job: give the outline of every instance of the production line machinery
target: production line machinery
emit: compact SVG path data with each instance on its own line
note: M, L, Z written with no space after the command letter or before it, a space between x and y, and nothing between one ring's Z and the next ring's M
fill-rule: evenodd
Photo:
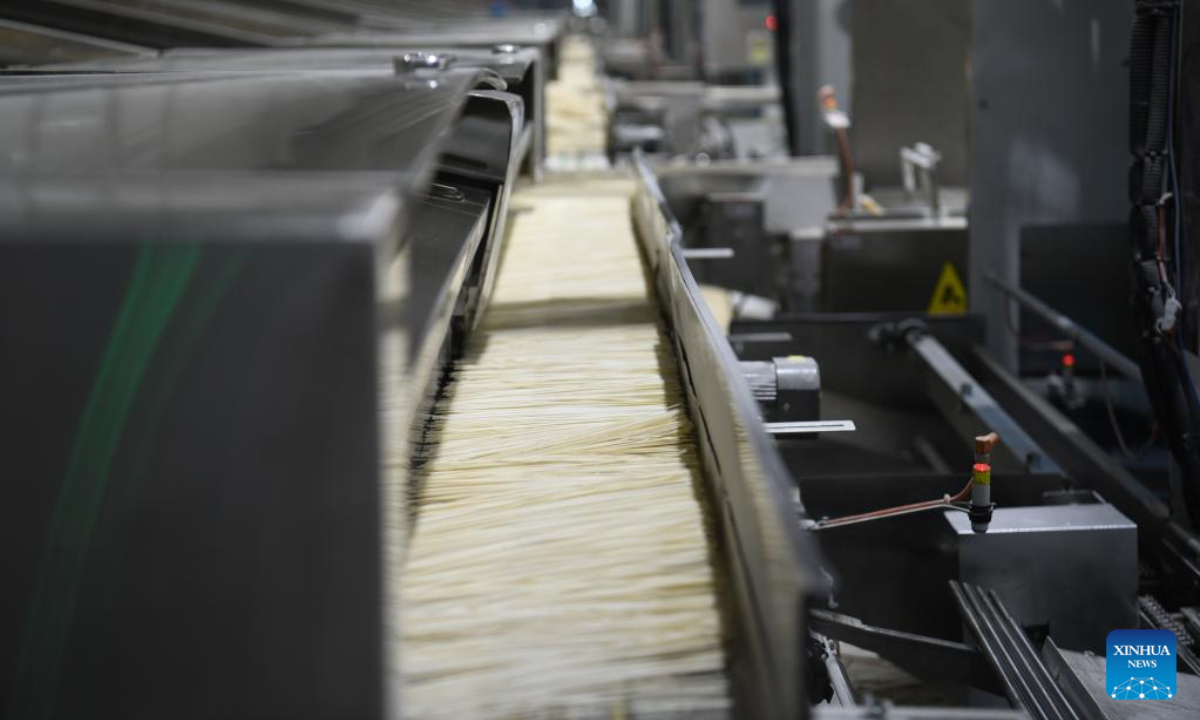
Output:
M6 76L0 108L8 126L5 306L14 313L6 346L23 348L6 377L16 474L29 480L6 506L17 513L6 524L50 535L50 545L6 552L6 569L28 593L11 593L4 647L10 648L10 704L20 712L72 716L78 708L120 705L125 716L149 715L200 682L228 688L174 714L204 716L236 706L245 714L369 716L404 703L384 672L397 658L383 654L381 547L386 547L380 513L379 437L418 424L446 361L451 360L487 295L510 186L530 147L523 97L504 93L509 81L522 88L529 70L519 51L421 64L439 53L415 50L389 58L369 52L282 53L257 68L237 55L206 66L146 60L153 70L94 66L19 72ZM704 429L702 450L718 509L733 588L731 674L738 713L766 717L797 716L805 706L804 608L821 581L792 514L781 466L753 415L751 398L681 262L679 240L646 190L637 219L684 367L691 403ZM82 412L85 422L73 441L61 417ZM282 562L264 579L260 559L281 559L284 551L303 562ZM99 317L127 317L106 340ZM204 612L178 615L197 594L206 598ZM46 335L42 328L87 326L88 332ZM314 385L338 389L335 404L325 404ZM399 376L403 386L379 396L373 388ZM129 677L141 678L136 691L112 693ZM92 297L88 317L69 298ZM32 391L51 380L62 396ZM105 442L97 423L122 434ZM236 514L227 503L238 487ZM323 481L336 466L338 484Z
M375 2L350 3L333 0L263 0L256 2L234 3L205 0L16 0L0 7L0 18L6 18L8 33L26 43L28 55L35 63L56 60L62 34L124 44L125 50L89 42L99 54L131 54L139 47L143 53L179 47L207 47L240 48L289 46L346 47L382 47L411 45L489 48L501 42L539 48L553 71L565 27L561 17L534 14L504 18L489 17L471 3Z
M543 87L561 63L589 56L563 48L557 19L469 24L456 4L402 19L376 3L283 0L236 11L226 4L163 0L130 11L128 3L54 0L71 13L20 17L9 29L68 49L41 57L70 61L87 46L125 59L12 69L0 76L0 238L0 309L7 359L0 381L10 483L3 524L38 542L9 545L0 561L15 590L0 601L3 701L18 716L197 716L375 717L404 715L404 644L394 642L394 490L409 485L407 436L424 437L432 406L487 308L511 218L530 209L512 204L513 189L541 175L553 107ZM944 266L965 268L966 223L959 209L881 194L887 218L844 212L846 168L831 159L655 168L639 154L631 171L549 179L529 192L586 195L589 180L631 183L630 217L680 378L716 540L710 549L721 580L733 717L915 718L1118 717L1095 683L1100 638L1115 627L1166 627L1179 635L1181 684L1193 687L1200 542L1166 505L1110 458L1063 413L981 348L986 323L974 314L924 313L932 290L967 291L944 278ZM839 643L872 650L939 690L937 708L881 706L859 687ZM207 46L269 24L272 49L143 51L120 42L167 48L182 42L164 30L203 23ZM738 306L725 327L701 283L777 300L782 310L762 316ZM96 19L108 12L123 19L115 40ZM70 17L71 27L22 24ZM464 21L452 29L430 29L449 16ZM1195 709L1177 697L1181 718Z
M1121 718L1094 678L1103 672L1104 637L1114 628L1165 627L1179 633L1180 688L1191 688L1198 668L1189 611L1200 548L1193 533L1170 515L1165 504L1103 451L1050 402L1000 366L981 347L983 325L979 317L905 312L902 296L892 293L863 297L876 307L838 309L836 295L815 312L779 312L771 318L734 317L727 338L761 405L759 413L795 483L794 501L800 521L816 538L833 579L829 605L810 611L810 628L821 637L872 650L962 704L992 704L981 698L1000 696L1036 717ZM740 250L750 242L722 255L705 241L711 216L694 209L710 201L714 168L641 168L668 214L682 213L692 224L678 226L684 261L705 277L753 277ZM855 704L854 679L830 645L830 693L834 704ZM960 492L981 460L990 497L978 500L979 474ZM1186 717L1195 707L1180 698L1162 717ZM833 193L828 189L809 198L834 210ZM787 170L766 168L760 176L768 181ZM816 176L831 186L833 173ZM752 178L749 167L732 172Z
M25 78L4 86L13 129L5 213L6 403L13 476L28 479L11 495L5 525L49 540L4 553L12 588L4 626L6 704L18 713L68 717L98 709L152 717L202 684L223 689L171 714L198 717L216 714L371 717L384 712L381 450L381 412L395 430L413 424L422 397L433 394L440 355L453 353L486 292L498 252L507 189L528 150L521 99L494 89L495 76L478 68L402 71L141 75ZM86 120L104 106L123 110L99 128ZM472 139L444 151L466 126ZM37 121L50 105L59 125Z
M136 717L181 716L381 717L403 713L403 651L390 640L391 489L409 462L390 441L420 428L447 363L459 356L495 276L512 184L533 150L526 103L540 98L533 58L515 49L492 53L412 49L394 54L326 51L280 53L256 68L245 56L151 68L77 67L10 73L0 81L0 122L6 126L3 223L4 347L10 348L2 390L11 486L4 524L37 541L10 545L1 558L12 588L3 607L4 703L17 716L74 717L86 712ZM678 240L651 202L636 219L689 389L690 404L703 424L702 460L719 518L718 562L731 583L729 679L738 716L795 717L805 712L805 607L821 583L812 552L793 518L780 463L754 418L751 397L680 259Z
M491 84L521 99L521 127L515 147L509 149L507 139L492 143L497 131L478 126L482 121L468 120L460 132L460 142L468 143L471 151L501 153L514 152L523 160L516 169L534 176L540 172L545 160L545 86L547 63L538 49L500 42L491 48L413 46L409 47L289 49L236 51L204 49L185 49L165 52L158 56L24 67L7 71L7 75L15 81L22 76L45 79L59 77L65 83L78 82L79 75L116 77L123 74L140 73L159 74L171 72L217 73L309 73L316 71L373 71L408 76L448 69L478 68L498 81ZM460 173L480 172L477 158L465 157L458 164ZM483 174L496 174L498 166L507 168L507 159L491 157ZM511 178L506 178L505 186L512 186Z
M833 701L855 703L855 653L838 653L837 642L874 650L960 704L1007 703L1036 717L1191 717L1200 633L1196 612L1200 549L1191 508L1189 376L1195 373L1191 326L1171 330L1184 300L1172 283L1190 282L1186 236L1173 230L1193 223L1187 199L1171 221L1172 203L1190 197L1185 170L1160 189L1155 172L1168 158L1187 168L1194 122L1185 109L1190 85L1149 97L1150 59L1161 88L1185 77L1194 26L1150 2L1136 8L1135 49L1146 62L1129 73L1118 66L1134 13L1113 3L1060 18L1049 8L977 2L957 30L973 26L981 41L957 62L927 63L962 46L892 28L905 12L897 2L884 13L855 13L856 110L869 128L854 128L855 154L830 92L821 93L835 155L764 163L715 162L701 167L670 163L642 168L674 218L695 278L733 292L712 307L733 318L727 334L748 381L768 384L762 414L796 483L797 513L817 539L833 579L830 605L810 613L810 629L826 639ZM1169 703L1133 708L1112 701L1103 679L1105 637L1116 628L1170 629L1179 640L1179 683ZM1125 115L1134 118L1132 196L1141 200L1132 226L1142 331L1133 334L1128 300L1129 230L1111 219L1126 176L1122 147ZM940 145L953 160L939 171L940 152L896 133L924 117L926 131L952 139L967 118L937 103L960 94L970 98L970 210L959 180L968 146ZM945 87L919 76L898 94L880 67L909 51L912 38L930 50L917 52L914 71L932 76L970 65L969 85ZM1092 45L1087 72L1078 67L1086 53L1056 36L1029 34L1049 17L1104 28L1105 43ZM1037 81L1072 100L1048 102L1049 117L1025 112L1028 66L1013 60L1037 55L1045 61ZM1065 104L1083 125L1110 111L1116 119L1085 140L1062 113ZM1174 132L1138 136L1136 118L1148 109L1153 123L1174 119ZM1036 134L1056 171L1026 175L1039 156L1024 156ZM865 164L881 177L896 173L902 187L869 186L869 204L860 177ZM1131 416L1154 428L1144 448L1124 442ZM785 387L801 361L820 386ZM1088 202L1062 203L1075 179L1088 189ZM1112 87L1130 76L1132 114ZM1107 80L1103 91L1079 80L1099 67ZM1155 436L1173 427L1172 464ZM1011 101L1023 110L1017 119L988 112ZM943 20L958 11L928 2L924 9ZM1036 186L1039 203L1013 200ZM1055 308L1061 302L1085 321L1074 321ZM785 392L808 400L786 408ZM1152 43L1144 28L1156 22L1159 34ZM931 87L946 96L929 103Z

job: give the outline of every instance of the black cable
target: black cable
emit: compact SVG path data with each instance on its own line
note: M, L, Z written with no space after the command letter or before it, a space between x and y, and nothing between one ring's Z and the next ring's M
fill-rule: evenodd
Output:
M1153 426L1146 441L1136 453L1129 449L1115 414L1109 389L1106 365L1103 360L1099 363L1100 375L1100 390L1106 409L1108 418L1115 437L1122 452L1129 460L1140 460L1154 444L1158 435L1157 425Z
M1167 219L1166 202L1180 200L1174 168L1176 77L1179 1L1137 0L1130 49L1129 79L1130 85L1130 150L1133 157L1128 179L1131 207L1129 223L1134 301L1139 327L1139 362L1156 423L1181 471L1188 514L1193 520L1200 519L1200 424L1200 403L1191 382L1182 348L1175 346L1180 323L1177 295L1166 270L1168 248L1177 248L1179 224ZM1129 451L1118 431L1118 441L1124 451ZM1115 413L1108 404L1110 419L1115 424Z

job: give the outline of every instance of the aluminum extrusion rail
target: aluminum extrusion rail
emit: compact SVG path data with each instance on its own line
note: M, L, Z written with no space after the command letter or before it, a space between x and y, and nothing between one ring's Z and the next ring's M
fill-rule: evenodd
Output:
M951 580L949 584L964 620L979 643L982 652L997 671L1005 688L1005 693L1014 704L1030 713L1037 720L1082 720L1080 716L1057 685L1023 630L1010 615L994 591Z

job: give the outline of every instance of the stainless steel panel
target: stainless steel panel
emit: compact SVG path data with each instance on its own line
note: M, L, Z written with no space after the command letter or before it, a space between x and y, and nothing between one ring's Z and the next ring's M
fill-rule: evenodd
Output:
M751 193L763 196L765 203L765 227L768 232L785 234L823 228L828 216L837 206L834 184L837 178L837 164L832 157L813 157L779 162L756 163L718 162L705 167L668 167L656 168L662 188L673 214L685 229L693 223L704 199L713 193Z
M1136 595L1138 586L1137 526L1112 506L1104 503L1034 507L996 508L988 533L973 533L968 516L952 511L944 514L957 539L959 580L994 590L1019 623L1028 626L1046 626L1058 647L1104 653L1106 635L1113 629L1137 627Z
M1017 352L1013 338L1005 331L1005 296L998 291L984 293L983 271L992 270L1009 283L1020 284L1018 255L1022 230L1029 225L1104 223L1125 224L1128 211L1126 185L1129 157L1127 148L1128 76L1125 66L1133 8L1124 0L1096 0L1084 3L1064 3L1053 0L1014 3L1007 0L975 0L971 4L970 100L971 236L971 284L977 291L971 307L988 318L988 347L1006 369L1014 371Z
M966 223L960 219L949 218L937 220L867 220L833 224L827 229L821 252L820 309L833 312L878 312L901 311L924 313L930 306L946 263L951 263L964 281L968 262L968 243Z
M159 49L175 46L244 47L267 46L281 38L300 32L271 23L249 21L235 22L230 18L208 13L170 13L159 9L130 6L96 0L10 0L0 5L0 16L47 26L66 31Z
M968 79L967 70L968 38L971 32L969 3L958 0L853 0L852 137L856 169L864 174L868 190L873 187L901 185L899 150L920 141L931 144L943 155L938 175L943 185L963 185L967 176ZM996 7L1011 5L1001 0Z
M39 78L0 86L0 171L25 174L76 173L87 170L210 169L267 169L380 170L422 167L438 153L444 134L466 101L466 92L478 82L478 69L441 71L435 78L397 76L367 71L352 73L337 71L264 75L179 74L106 78Z
M382 717L384 672L377 363L376 260L403 230L403 187L394 175L190 176L2 183L0 218L0 343L5 349L5 372L0 375L0 418L6 467L0 520L16 540L0 548L6 591L0 595L0 674L9 684L6 705L18 717L75 717L116 713L129 718L184 717Z
M544 83L546 70L541 56L536 49L517 49L501 52L491 49L456 48L426 47L269 49L239 50L185 49L170 51L158 56L82 63L60 64L13 71L29 74L114 73L196 72L217 73L228 71L264 73L345 70L390 74L397 60L407 52L423 52L447 57L449 67L456 69L479 68L499 76L507 85L507 91L520 97L524 104L524 115L532 132L529 163L530 170L539 170L544 157ZM17 76L9 75L5 79L11 82Z

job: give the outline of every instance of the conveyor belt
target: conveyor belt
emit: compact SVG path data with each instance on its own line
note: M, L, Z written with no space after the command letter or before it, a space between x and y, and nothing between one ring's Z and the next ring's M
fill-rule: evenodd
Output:
M675 363L647 285L630 219L631 181L605 181L563 181L515 195L513 225L493 302L437 410L428 461L419 474L419 507L400 581L404 713L411 717L490 717L680 713L723 716L729 704L714 576L692 431L681 397Z
M582 38L572 37L565 40L557 80L546 85L547 118L547 151L551 158L551 169L560 164L577 164L598 165L595 161L603 158L607 143L608 114L602 84L596 72L596 59L593 47Z

